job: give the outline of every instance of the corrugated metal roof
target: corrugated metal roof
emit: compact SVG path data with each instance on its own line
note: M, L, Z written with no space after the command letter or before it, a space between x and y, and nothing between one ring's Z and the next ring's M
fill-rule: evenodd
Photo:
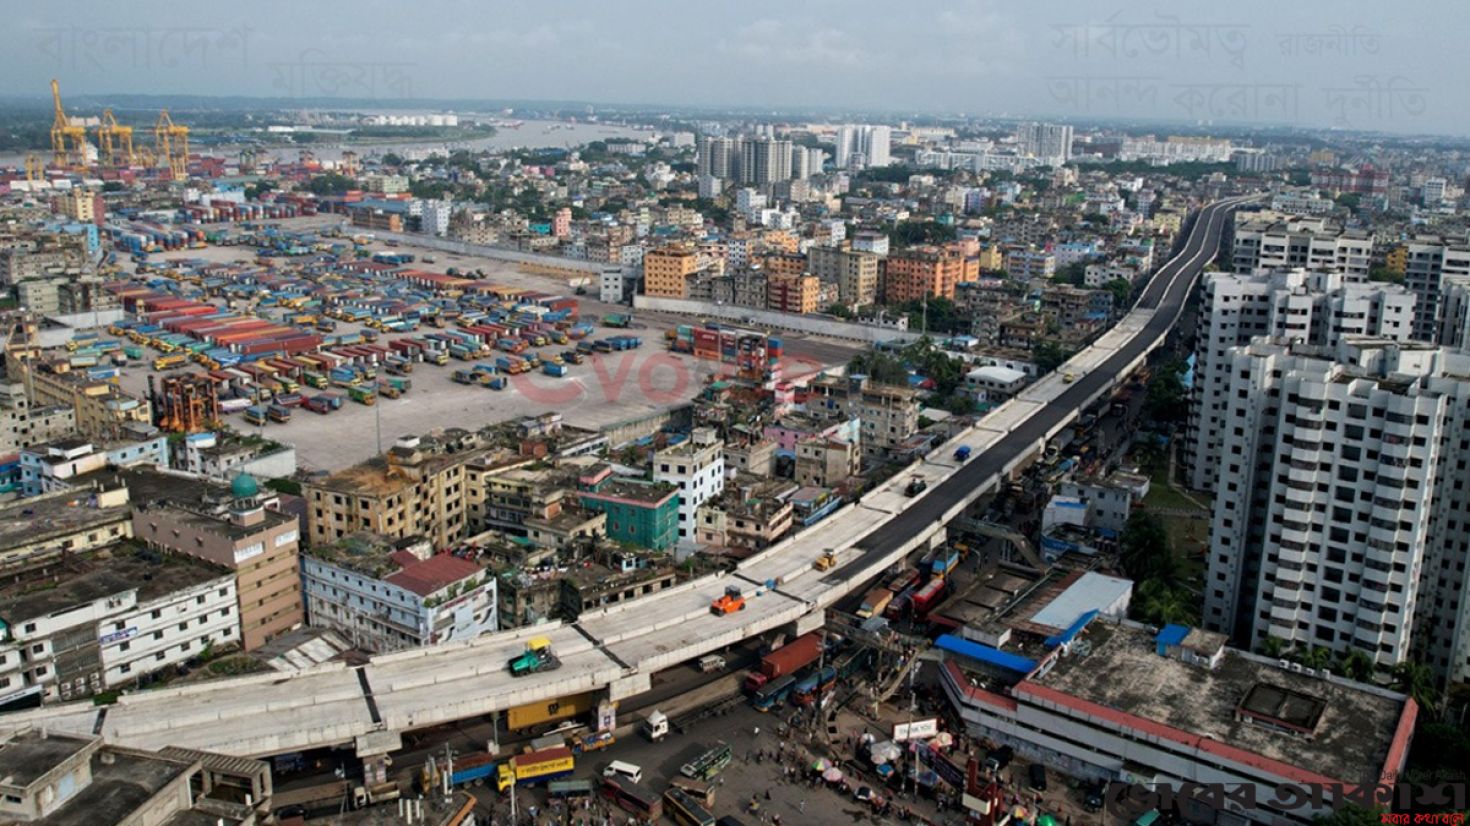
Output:
M937 646L942 650L1022 674L1028 674L1035 669L1036 664L1034 660L1005 652L995 648L950 635L942 635L937 642Z

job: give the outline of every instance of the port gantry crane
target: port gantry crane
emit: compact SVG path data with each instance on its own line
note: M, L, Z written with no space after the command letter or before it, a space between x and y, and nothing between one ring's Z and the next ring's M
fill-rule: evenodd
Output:
M118 123L111 109L107 108L103 113L97 131L97 139L103 165L110 167L131 166L138 162L134 149L133 142L134 127Z
M54 163L58 167L65 169L81 169L85 167L86 159L86 127L73 121L65 114L59 90L59 82L52 78L51 85L54 107L54 118L50 133Z
M188 138L189 132L188 126L174 124L166 108L160 112L154 131L156 159L158 164L169 169L174 180L186 179L189 154Z

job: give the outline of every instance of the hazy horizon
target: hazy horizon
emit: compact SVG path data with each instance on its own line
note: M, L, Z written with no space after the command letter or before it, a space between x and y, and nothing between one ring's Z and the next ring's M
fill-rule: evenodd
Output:
M609 6L571 3L549 16L542 5L511 1L491 8L465 0L447 0L420 8L380 2L293 4L269 0L250 5L250 14L206 4L184 7L153 0L125 4L85 3L27 9L12 18L19 37L0 94L37 98L55 76L68 96L176 95L365 101L401 108L420 100L585 102L596 105L780 111L842 110L940 115L1275 125L1466 136L1470 131L1461 118L1470 90L1453 82L1469 62L1455 40L1470 21L1470 9L1444 2L1397 9L1393 20L1382 20L1382 8L1357 1L1324 11L1249 0L1227 5L1194 2L1109 8L1073 1L1037 9L1018 2L958 2L895 16L890 6L817 0L796 6L759 0L740 8L688 7L643 0Z

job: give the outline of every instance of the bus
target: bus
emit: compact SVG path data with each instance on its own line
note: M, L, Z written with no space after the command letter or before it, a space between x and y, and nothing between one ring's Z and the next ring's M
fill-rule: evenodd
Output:
M671 786L686 793L707 808L713 808L715 801L715 787L710 783L681 776L675 776L670 779Z
M767 712L785 699L795 684L796 680L794 676L788 674L764 685L759 688L752 699L752 703L757 710Z
M624 778L618 777L604 777L602 781L602 794L626 812L644 820L655 821L662 817L663 812L662 799L646 792Z
M912 603L915 616L921 619L926 618L929 612L935 607L942 597L945 589L945 579L936 577L924 585L913 597Z
M685 826L714 826L715 820L711 813L693 797L680 789L671 787L664 793L664 800L668 805L669 813L674 821Z
M732 751L729 745L722 742L715 747L707 751L689 763L684 764L680 769L680 774L685 777L696 780L707 781L711 780L719 774L731 761Z
M837 679L837 672L835 667L827 666L819 670L813 672L799 682L793 689L792 700L796 705L807 706L811 705L817 700L818 696L832 688Z
M548 784L548 792L551 799L565 799L591 797L596 791L593 781L584 779L562 780L554 781Z
M915 586L919 584L920 575L918 569L911 567L906 567L891 579L884 587L896 594Z

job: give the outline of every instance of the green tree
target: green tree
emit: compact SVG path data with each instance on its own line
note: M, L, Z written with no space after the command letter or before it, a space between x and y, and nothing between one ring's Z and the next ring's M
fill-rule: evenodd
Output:
M1397 272L1381 266L1375 266L1370 268L1369 277L1369 281L1396 284L1401 284L1405 281L1405 276L1402 272Z
M887 233L893 246L901 248L916 245L942 243L954 240L957 232L954 227L934 221L907 221L899 223Z
M1363 651L1357 648L1352 648L1339 661L1337 666L1334 670L1351 680L1362 682L1370 678L1373 672L1373 662Z
M845 319L850 319L854 317L852 311L845 305L839 303L829 306L826 310L827 313L834 316Z
M276 189L275 182L268 180L260 180L246 187L244 192L248 200L257 200L264 194Z
M396 153L392 152L388 152L382 156L381 161L382 165L395 167L404 165L404 159Z
M1262 653L1266 656L1275 659L1281 658L1287 646L1286 642L1279 637L1268 635L1263 642L1261 646Z
M1159 579L1144 580L1139 586L1133 602L1135 619L1158 626L1170 624L1195 625L1200 621L1199 602L1187 590Z
M1169 585L1174 584L1178 578L1178 568L1166 528L1158 517L1146 511L1136 511L1128 518L1120 543L1120 562L1126 574L1136 582L1142 583L1153 579Z
M1394 666L1393 671L1394 685L1395 689L1413 698L1423 710L1431 713L1438 708L1440 698L1434 675L1428 666L1417 661L1405 660Z
M1078 261L1067 265L1055 272L1051 279L1053 283L1081 287L1085 284L1086 263Z
M1170 424L1183 423L1188 412L1188 395L1183 384L1182 378L1188 367L1187 363L1181 359L1175 359L1155 370L1149 381L1145 399L1145 412L1154 422Z
M1126 308L1132 296L1133 286L1126 278L1116 278L1106 284L1105 289L1109 290L1113 295L1114 307L1120 309Z
M328 173L312 178L307 184L306 189L316 195L340 195L355 187L355 182L351 178L335 173Z
M1331 667L1333 660L1332 652L1326 648L1318 646L1314 646L1302 655L1301 662L1304 668L1327 670Z
M1043 341L1036 346L1033 351L1033 360L1036 364L1040 374L1044 375L1055 370L1067 361L1072 353L1053 341Z

